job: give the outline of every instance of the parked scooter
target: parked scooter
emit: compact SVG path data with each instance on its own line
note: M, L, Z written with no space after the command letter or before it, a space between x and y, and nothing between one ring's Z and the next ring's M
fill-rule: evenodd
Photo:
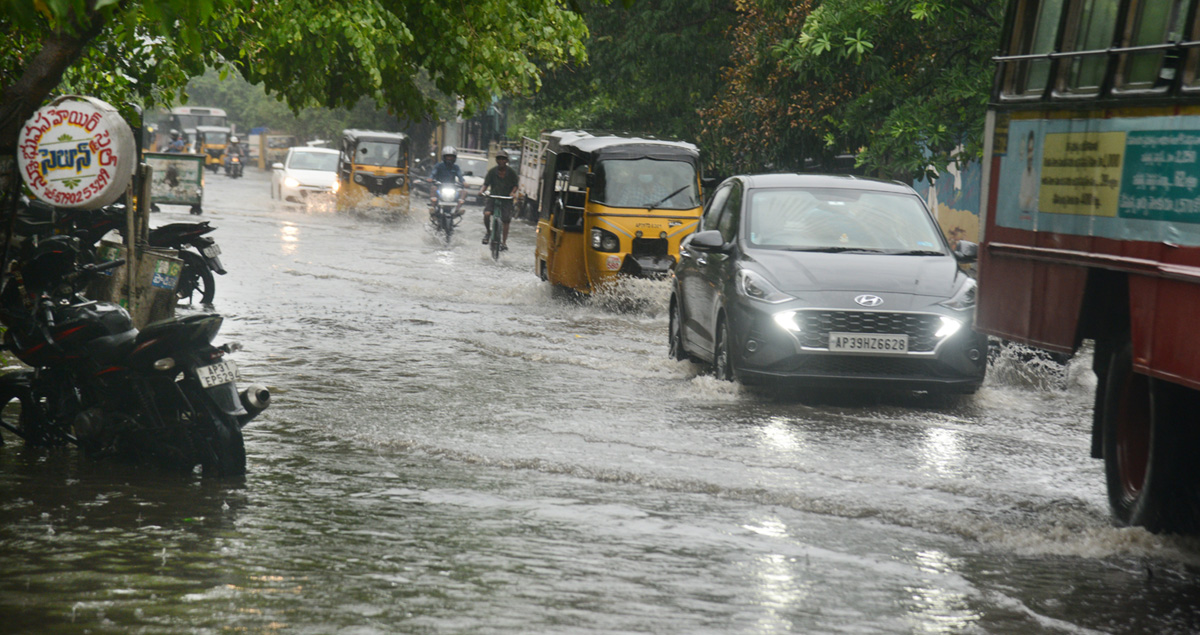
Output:
M13 270L0 287L0 320L7 329L3 344L31 369L10 372L0 377L0 405L19 400L22 410L17 425L0 420L0 426L34 445L77 444L89 457L111 457L155 463L165 468L189 472L200 464L204 476L238 476L245 473L245 452L241 428L267 407L271 396L266 388L256 384L239 393L236 388L237 366L225 356L238 348L237 344L212 344L223 319L214 313L161 321L138 332L126 311L116 304L89 300L80 293L94 275L123 261L89 265L90 251L75 237L62 235L39 239L36 235L23 242Z
M456 183L439 183L431 181L432 194L430 217L436 231L442 234L446 244L450 243L454 229L462 220L462 206L465 196L462 187Z

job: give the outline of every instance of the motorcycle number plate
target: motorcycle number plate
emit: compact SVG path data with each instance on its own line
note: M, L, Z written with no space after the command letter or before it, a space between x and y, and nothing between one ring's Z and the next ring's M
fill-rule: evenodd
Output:
M221 250L217 244L212 244L202 249L202 253L206 256L211 258L221 255Z
M209 388L223 384L236 381L237 377L237 366L232 360L224 360L211 365L197 367L196 372L201 385L205 388Z

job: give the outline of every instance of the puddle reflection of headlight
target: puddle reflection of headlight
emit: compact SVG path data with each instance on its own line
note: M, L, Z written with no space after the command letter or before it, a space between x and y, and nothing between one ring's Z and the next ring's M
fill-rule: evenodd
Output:
M941 327L935 332L935 337L940 338L946 338L958 332L962 326L961 321L949 317L943 316L940 318L941 322Z

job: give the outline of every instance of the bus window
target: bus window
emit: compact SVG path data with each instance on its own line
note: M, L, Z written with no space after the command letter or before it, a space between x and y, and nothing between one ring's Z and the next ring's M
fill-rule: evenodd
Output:
M1119 0L1080 0L1073 4L1066 37L1069 43L1064 46L1065 51L1100 51L1100 54L1084 55L1068 58L1061 89L1066 93L1091 95L1098 94L1105 75L1108 59L1106 52L1112 45L1119 4Z
M1018 11L1012 40L1010 44L1010 53L1017 55L1046 54L1053 52L1056 40L1064 0L1023 0ZM1048 83L1051 61L1047 59L1013 61L1006 86L1006 93L1010 95L1025 96L1042 95Z
M1180 41L1182 37L1182 26L1185 19L1187 0L1175 0L1167 2L1159 0L1134 0L1131 4L1124 40L1129 47L1148 46ZM1127 53L1121 56L1116 83L1117 90L1134 91L1154 90L1165 91L1173 80L1180 60L1174 51L1153 50Z

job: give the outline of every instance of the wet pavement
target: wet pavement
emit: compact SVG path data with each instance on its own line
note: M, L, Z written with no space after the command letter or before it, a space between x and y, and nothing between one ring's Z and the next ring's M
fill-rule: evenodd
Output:
M439 244L417 212L397 221L271 201L266 174L252 170L241 180L207 176L204 219L213 222L229 275L218 277L214 309L227 317L218 341L238 341L242 383L263 382L273 390L274 406L245 430L249 473L244 482L222 483L85 460L72 450L26 449L10 437L0 452L0 631L26 633L401 633L1188 632L1200 631L1199 542L1110 525L1100 463L1088 457L1093 377L1086 354L1059 370L1001 359L977 396L951 401L909 397L807 401L717 382L695 365L666 359L666 284L633 283L616 295L579 302L555 292L533 274L533 227L514 222L509 251L495 264L481 244L481 214L473 210L450 246ZM152 224L189 220L186 208L164 208Z

